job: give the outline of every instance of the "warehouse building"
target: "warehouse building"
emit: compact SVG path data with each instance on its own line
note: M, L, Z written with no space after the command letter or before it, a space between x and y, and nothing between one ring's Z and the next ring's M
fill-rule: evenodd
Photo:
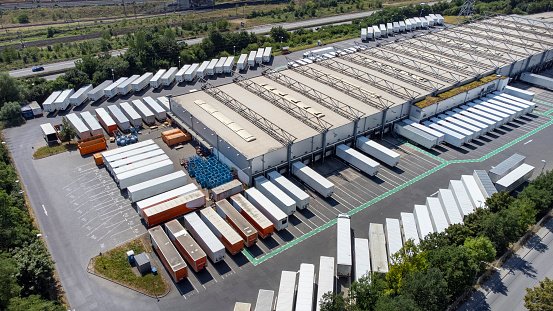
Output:
M400 39L393 42L383 41L379 46L354 53L337 52L338 57L320 56L315 62L305 65L290 59L288 69L277 71L265 69L262 76L249 79L235 73L234 83L215 87L207 82L203 83L202 90L176 97L171 102L171 111L183 125L188 128L201 143L212 149L222 162L237 169L240 181L251 184L252 177L276 169L283 173L290 168L291 163L300 160L307 163L324 159L333 154L337 145L343 143L350 145L360 135L381 135L390 130L394 122L407 118L423 120L488 93L505 87L509 80L495 76L517 77L524 71L538 71L550 65L553 58L553 24L517 16L499 16L456 27L438 27L426 34L417 35L410 39ZM424 110L414 106L416 102L491 75L493 81L477 92L454 97L444 104Z

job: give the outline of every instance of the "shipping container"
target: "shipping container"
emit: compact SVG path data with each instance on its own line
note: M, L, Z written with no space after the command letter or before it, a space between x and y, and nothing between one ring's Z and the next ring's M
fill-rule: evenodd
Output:
M258 190L254 188L251 188L245 191L245 197L264 215L273 223L274 228L278 231L285 229L288 225L288 216L279 208L273 203L264 195Z
M361 28L361 40L365 41L366 39L367 41L367 28Z
M414 214L412 213L401 212L400 215L402 234L403 244L405 244L408 240L412 240L415 245L418 245L420 242L419 233L418 235L417 225Z
M166 111L157 101L150 97L144 97L143 99L145 104L153 113L155 117L158 121L162 122L166 120Z
M314 290L315 274L315 267L313 264L303 263L300 265L298 281L296 302L295 307L295 311L312 311L313 309Z
M89 129L90 129L92 136L101 135L103 135L103 131L101 126L100 124L89 111L81 112L81 116L84 121Z
M88 138L79 140L77 142L77 146L79 151L82 156L100 151L107 149L107 143L105 137L102 135L95 135L97 136L92 136ZM101 155L93 156L97 165L99 161L97 160L98 156L101 160Z
M475 179L472 175L462 175L461 180L468 194L472 204L475 208L485 208L485 199Z
M211 61L204 61L198 68L198 69L196 72L197 77L202 79L205 78L206 74L207 67L209 66L210 62Z
M169 99L165 96L160 96L162 97L158 97L156 100L162 107L166 112L169 112L171 110L170 107Z
M527 101L532 102L534 98L534 93L511 86L506 86L505 91L506 94L510 95L523 99Z
M250 303L236 302L234 307L233 311L252 311L251 309L251 305Z
M385 231L387 244L388 256L388 261L391 265L392 261L393 255L399 252L403 246L403 242L400 223L399 219L390 218L386 218L386 222Z
M439 114L438 117L439 118L443 121L447 122L463 129L472 133L472 139L475 139L485 134L484 129L465 122L448 115L444 114Z
M172 173L128 187L127 190L128 195L131 202L136 202L159 194L180 187L185 186L187 182L187 177L184 171L177 171Z
M387 273L389 269L388 264L386 246L386 241L383 224L369 223L369 247L371 258L371 266L372 272L379 273Z
M380 28L377 26L372 26L373 30L373 34L375 39L378 38L382 37L381 36Z
M140 201L136 202L136 208L138 213L140 217L143 217L142 211L150 207L166 202L193 192L197 191L198 189L196 185L191 183L181 187L162 193Z
M434 233L435 231L433 227L431 218L426 205L414 205L413 213L416 220L418 233L421 240L425 238L425 236L431 233Z
M174 244L177 249L184 258L190 267L196 272L198 272L207 266L207 257L205 253L188 232L184 228L177 219L165 223L165 227L168 237Z
M399 162L400 158L399 154L381 145L376 142L365 137L362 136L357 138L356 143L356 147L367 154L384 163L392 167L396 166Z
M255 63L256 55L256 51L252 51L249 53L248 60L248 66L252 68L255 67L256 61Z
M480 135L484 135L489 132L493 131L493 122L489 121L489 123L485 123L480 120L480 117L476 116L476 118L474 119L453 111L445 111L444 114L451 117L455 119L471 125L476 128L480 129L480 133L483 133Z
M470 214L474 212L474 206L472 203L468 193L461 180L450 180L449 188L452 192L460 212L463 218Z
M54 106L56 110L66 110L69 105L69 100L70 96L74 93L74 89L66 89L56 98L54 102Z
M48 144L54 143L58 142L58 137L56 132L52 125L50 123L46 123L40 125L43 135L44 138Z
M174 168L172 160L165 160L160 162L146 166L142 167L136 169L131 171L125 172L117 176L119 184L119 189L125 189L130 186L143 182L147 180L159 177L173 172Z
M477 184L485 199L491 197L494 193L498 193L493 183L485 170L474 170L473 175Z
M270 290L268 290L260 289L258 293L256 304L255 311L273 311L274 301L274 291Z
M267 174L269 180L296 202L296 209L306 209L309 205L310 196L289 180L280 174L276 171L273 171Z
M92 84L90 84L80 88L80 89L69 97L69 101L72 106L79 106L83 103L88 99L87 95L93 88Z
M140 100L138 99L132 101L132 106L141 117L145 124L151 125L155 123L155 117L154 113Z
M124 102L120 104L120 106L121 110L128 119L132 127L140 127L142 124L142 119L141 117L135 109L127 102Z
M238 71L246 70L248 62L248 54L241 54L236 65Z
M219 59L212 59L206 68L206 74L207 76L211 76L215 75L215 68L217 64L218 60Z
M146 166L162 161L169 159L169 157L163 152L164 151L160 149L130 157L128 161L125 159L116 161L119 162L129 162L115 168L109 168L112 164L106 166L110 171L114 177L115 181L119 180L119 176L125 172L131 171L141 167ZM139 158L135 160L129 160L132 158Z
M177 71L177 72L175 76L175 80L176 78L177 83L181 83L185 81L184 77L186 72L186 71L192 66L187 64L188 65L185 65Z
M218 74L223 74L224 70L224 65L227 59L227 57L221 57L217 62L215 66L215 73Z
M151 226L162 223L180 216L197 210L205 207L205 196L202 191L198 190L176 198L144 209L142 213L143 218L147 226Z
M176 73L179 71L178 67L171 67L164 73L161 79L162 85L164 86L168 86L172 84L175 80Z
M297 275L297 272L287 271L282 271L279 286L279 290L276 304L275 311L288 311L293 310L294 306L295 295Z
M139 75L133 75L117 86L117 91L119 95L125 95L131 92L132 90L132 83L141 76Z
M317 284L317 293L315 303L315 310L320 311L320 305L322 298L324 294L328 293L335 294L335 288L334 284L335 280L335 262L333 257L320 256L319 269L318 279ZM368 247L367 250L368 253Z
M398 134L410 140L415 143L424 147L430 149L437 145L438 138L421 130L414 127L403 122L400 121L395 123L394 127L394 131Z
M94 102L104 97L104 89L113 83L113 81L111 80L106 80L99 85L94 88L90 91L89 91L87 95L88 99Z
M459 133L438 124L428 121L424 121L423 124L437 131L441 132L445 135L443 140L447 143L456 147L460 147L461 146L467 141L467 137Z
M460 209L456 201L452 191L448 189L439 189L438 194L438 198L440 202L446 217L449 224L463 224L463 216L460 211Z
M471 119L469 120L474 120L483 124L487 125L487 132L492 132L496 127L500 126L498 122L487 118L475 113L457 108L456 108L452 110L452 111L465 117Z
M223 69L224 73L231 73L234 66L235 59L234 56L232 57L228 57L225 62L223 66Z
M232 195L231 199L233 206L248 222L252 224L257 231L259 235L263 239L273 234L274 230L274 227L271 221L243 196L241 194L237 194L233 196Z
M200 214L201 218L204 222L211 230L223 244L230 254L234 255L244 249L244 241L240 235L214 210L209 207L204 209L200 210Z
M432 136L436 137L436 145L438 145L444 142L444 137L446 136L442 133L432 129L419 123L413 121L409 119L405 119L401 121L406 124L416 128Z
M522 155L514 153L514 154L491 169L488 174L491 181L495 183L502 178L525 162L526 157Z
M337 218L337 273L338 277L349 277L351 274L352 263L351 234L351 217L346 214L339 214Z
M161 87L162 85L162 80L161 82L162 77L166 72L166 70L165 69L161 69L150 79L149 83L151 87L155 89Z
M226 258L225 247L219 240L211 231L208 227L200 218L196 213L190 213L184 216L184 222L186 227L194 238L202 248L207 255L214 264L225 259Z
M127 77L121 77L116 81L111 84L104 89L104 97L105 95L108 99L116 96L117 94L118 96L118 86L124 82L129 78Z
M333 184L325 178L301 162L297 161L292 164L292 173L298 178L314 190L320 194L324 197L329 197L333 195L334 189L334 184Z
M254 245L257 241L257 231L252 224L251 224L225 199L216 202L215 207L217 213L230 224L241 237L243 240L246 247Z
M81 139L91 137L91 133L90 130L78 116L74 113L71 113L65 116L65 117L69 122L72 128L76 131L76 135Z
M155 250L164 265L174 281L178 282L182 280L187 277L187 266L185 262L174 246L171 241L161 227L157 226L148 230L152 244L153 249Z
M153 76L153 72L146 72L141 76L131 83L131 86L134 92L138 92L149 86L151 80Z
M355 272L354 270L355 279L354 277L355 282L359 282L360 279L369 275L371 271L371 267L369 249L369 244L368 239L358 238L354 238L354 254Z
M296 210L296 205L295 201L271 182L262 176L259 176L254 179L255 188L258 190L273 203L279 208L287 215L292 215Z
M513 170L509 173L497 181L496 186L498 191L503 191L510 192L514 190L527 181L532 177L534 171L534 167L523 163L518 167Z
M431 220L434 231L439 233L444 231L450 225L445 214L442 206L439 199L434 197L427 197L426 202L426 206L430 215Z
M266 47L263 53L263 62L265 63L269 63L271 59L272 47Z
M236 179L231 180L231 181L224 184L211 189L212 200L215 202L218 201L229 198L234 195L239 193L243 191L243 186L241 182Z

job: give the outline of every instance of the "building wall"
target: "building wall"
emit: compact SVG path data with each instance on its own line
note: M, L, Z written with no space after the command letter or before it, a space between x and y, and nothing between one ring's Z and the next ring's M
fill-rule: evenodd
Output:
M177 0L179 10L184 10L200 8L205 7L210 7L214 5L214 0Z

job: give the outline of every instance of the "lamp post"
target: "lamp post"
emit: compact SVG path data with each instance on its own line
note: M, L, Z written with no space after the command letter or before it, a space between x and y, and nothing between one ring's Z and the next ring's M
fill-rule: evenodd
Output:
M502 271L501 270L501 268L496 267L493 265L489 263L484 261L480 261L478 266L476 270L472 286L474 287L474 286L476 282L476 278L478 274L478 272L482 263L483 263L489 266L498 272Z
M233 56L235 56L235 45L233 45Z
M543 166L540 174L543 174L545 166L546 166L546 161L542 159L541 161L543 162Z
M179 63L179 69L181 65L181 57L180 56L178 57Z
M112 67L111 71L112 75L112 81L115 82L114 75L114 70Z
M169 112L172 112L172 108L171 101L172 94L169 94L165 96L167 97L169 104Z
M159 301L159 297L158 299L157 294L155 290L155 283L156 282L152 281L153 291L154 289L154 294L157 300Z

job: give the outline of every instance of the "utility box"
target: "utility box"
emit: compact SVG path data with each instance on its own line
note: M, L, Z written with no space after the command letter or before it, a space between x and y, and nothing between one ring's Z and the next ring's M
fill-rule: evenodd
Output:
M151 271L151 267L150 260L149 256L144 252L143 252L133 257L136 259L136 265L139 271L142 275L146 274L149 271Z
M127 253L127 257L130 264L131 262L131 264L135 262L135 257L134 252L133 250L129 250Z

